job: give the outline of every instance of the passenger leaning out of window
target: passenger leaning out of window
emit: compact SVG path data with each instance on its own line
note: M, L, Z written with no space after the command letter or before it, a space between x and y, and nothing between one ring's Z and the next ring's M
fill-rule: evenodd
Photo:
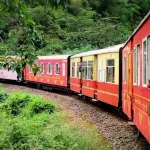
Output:
M150 88L150 78L148 81L147 88Z

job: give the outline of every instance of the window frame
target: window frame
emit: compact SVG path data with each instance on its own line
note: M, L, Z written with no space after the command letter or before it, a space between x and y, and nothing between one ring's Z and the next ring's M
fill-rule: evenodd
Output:
M42 61L40 64L40 68L41 66L40 70L40 73L43 74L44 74L45 70L45 65ZM41 70L42 68L43 70L43 73ZM43 68L42 67L41 65L43 65Z
M138 63L137 70L138 74L137 75L137 86L140 86L140 80L141 82L140 77L140 67L141 69L140 62L141 58L140 57L140 50L141 52L140 47L141 49L140 44L137 44L136 49L137 47L137 65ZM138 48L139 46L139 50Z
M82 61L82 65L83 69L82 74L82 79L86 79L85 76L85 68L87 68L87 65L88 61ZM86 65L83 64L86 63ZM87 70L86 69L86 71L87 71Z
M145 37L142 41L142 82L143 87L147 87L147 83L144 83L144 74L145 76L144 71L144 44L143 43L146 42L146 60L147 58L147 37L149 36ZM147 79L147 61L146 63L146 81Z
M137 65L136 66L137 56L136 45L134 48L133 55L134 53L133 58L133 85L136 85L137 78L137 74L135 74Z
M138 86L140 86L140 59L141 61L140 56L140 44L138 44L134 47L134 51L133 64L133 69L134 67L133 72L133 85ZM136 74L136 79L135 76L135 72ZM138 48L139 46L139 50Z
M59 63L55 63L54 66L54 74L56 75L60 75L60 63ZM56 73L56 65L58 64L59 68L58 66L59 69L59 73Z
M123 71L123 78L124 76L123 81L125 85L127 82L127 56L125 55L124 54L123 61L124 59L123 64L123 68L124 66ZM126 67L125 64L125 57L126 59Z
M48 75L52 75L52 63L48 63L47 66L47 73ZM49 64L51 67L51 71L49 73Z
M75 72L75 67L76 63L74 62L75 61L71 62L71 77L74 78L76 77ZM74 75L73 73L74 70Z
M89 60L91 61L87 61L87 79L89 80L93 80L93 76L94 74L93 73L89 74L89 69L92 68L92 73L93 71L93 60ZM92 65L89 65L89 62L92 62ZM90 74L90 79L89 77Z
M105 73L106 71L105 76L106 74L105 78L105 82L108 83L115 84L115 58L110 58L106 59L106 69ZM114 67L114 82L111 82L107 81L107 67L111 68ZM110 60L114 60L114 66L107 66L107 61Z
M92 77L93 78L89 78L89 73L88 75L89 69L89 68L93 68L92 69L94 73L94 68L93 70L94 66L94 60L87 60L89 61L84 61L81 63L86 62L86 63L85 67L83 64L83 68L84 72L82 70L82 74L84 74L84 78L82 75L82 79L90 80L94 80L92 79L94 78L92 74L91 73ZM87 68L87 78L85 78L85 68ZM92 66L90 66L88 65L90 61L91 63L92 61Z
M148 43L149 45L150 43L149 44L148 42L150 42L150 33L147 37L147 55L148 62L147 65L150 66L150 49L149 50L148 48L150 48L150 45L149 46ZM147 79L150 80L150 67L147 67L148 72L147 73ZM149 59L148 60L148 58L149 58ZM148 81L147 80L147 82L148 82Z
M79 70L80 62L78 60L77 64L77 68L76 77L79 78L80 78Z
M28 73L32 73L32 69L28 64Z

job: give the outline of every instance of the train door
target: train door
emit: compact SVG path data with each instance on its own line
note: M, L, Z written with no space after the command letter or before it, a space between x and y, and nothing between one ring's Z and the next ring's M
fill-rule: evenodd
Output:
M132 108L133 102L132 101L132 97L133 91L132 93L133 85L133 69L132 65L133 67L132 58L132 52L129 52L128 55L128 61L127 76L127 86L128 84L127 91L127 99L128 103L127 108L128 106L127 112L128 110L127 114L130 119L132 119Z
M82 57L80 57L80 64L79 64L80 66L79 66L80 69L79 69L79 78L80 78L80 93L82 93L82 74L83 74L83 64L82 64ZM81 68L80 68L81 67Z

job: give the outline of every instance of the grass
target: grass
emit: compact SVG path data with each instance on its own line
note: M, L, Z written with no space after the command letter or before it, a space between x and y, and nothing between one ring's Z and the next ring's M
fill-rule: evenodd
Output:
M108 146L103 141L100 135L93 129L86 127L81 124L75 123L70 123L66 113L64 112L57 106L50 101L48 101L39 96L33 95L27 93L17 92L13 93L8 96L4 89L0 88L0 97L1 99L1 94L4 95L6 94L5 100L0 101L0 107L1 111L0 116L0 149L7 150L15 150L13 149L22 150L109 150Z

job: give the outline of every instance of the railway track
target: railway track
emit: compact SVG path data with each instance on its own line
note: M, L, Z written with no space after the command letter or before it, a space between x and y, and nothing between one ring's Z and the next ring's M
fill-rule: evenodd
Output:
M3 87L5 87L8 92L12 92L16 90L26 91L31 93L40 95L48 99L53 101L59 105L69 113L77 120L90 122L93 126L95 126L100 133L101 133L104 138L109 144L110 147L114 150L150 150L150 147L147 141L143 138L138 138L136 130L133 126L129 126L128 121L124 119L119 116L117 110L113 109L107 105L103 104L99 106L99 103L93 103L87 100L82 100L75 95L73 95L65 93L58 91L55 93L57 91L49 91L38 89L36 89L36 86L29 87L18 83L17 85L15 84L1 83Z

